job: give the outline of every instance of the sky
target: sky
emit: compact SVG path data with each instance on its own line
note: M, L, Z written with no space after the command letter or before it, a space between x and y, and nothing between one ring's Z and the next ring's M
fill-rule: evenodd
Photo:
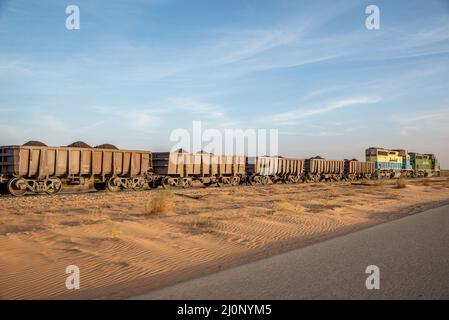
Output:
M307 157L318 155L330 159L363 158L366 147L374 146L437 154L444 168L449 168L449 0L409 1L383 1L213 0L137 0L133 1L63 0L0 0L0 145L21 144L29 140L40 140L49 145L66 145L79 139L90 144L113 143L119 147L163 151L171 149L170 133L179 128L191 130L193 121L201 121L204 128L279 129L279 153L284 156ZM365 8L372 3L380 8L380 30L367 30ZM80 11L80 30L66 29L66 8L76 4Z

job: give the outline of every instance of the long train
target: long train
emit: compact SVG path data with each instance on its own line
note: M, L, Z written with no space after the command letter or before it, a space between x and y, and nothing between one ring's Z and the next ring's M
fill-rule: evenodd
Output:
M366 153L366 161L350 160L328 160L318 157L303 159L264 156L258 157L216 155L204 152L190 153L180 150L176 152L161 152L153 153L149 151L118 149L110 145L92 148L75 146L61 147L50 147L40 144L27 143L21 146L0 146L0 193L22 196L28 193L40 193L55 194L61 191L64 185L76 184L81 185L91 182L96 190L108 190L114 192L124 189L133 190L162 187L166 188L178 186L186 188L191 186L195 180L206 186L217 185L217 186L247 184L295 183L306 182L333 181L383 178L433 176L439 176L440 169L436 155L409 153L404 150L389 150L381 148L367 148Z

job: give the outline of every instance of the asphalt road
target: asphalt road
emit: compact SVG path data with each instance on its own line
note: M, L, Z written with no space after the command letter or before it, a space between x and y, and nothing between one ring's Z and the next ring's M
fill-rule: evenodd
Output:
M192 280L146 294L136 299L449 299L449 206L443 206L422 213L379 225L320 243ZM379 267L379 276L380 289L367 290L365 283L370 274L365 273L368 265L375 265Z

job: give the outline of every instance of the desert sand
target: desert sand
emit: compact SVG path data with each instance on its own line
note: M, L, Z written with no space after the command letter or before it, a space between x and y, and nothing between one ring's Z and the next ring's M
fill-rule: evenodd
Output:
M127 298L182 281L267 256L303 246L363 228L416 213L440 205L449 203L449 178L433 178L410 180L398 185L395 181L382 181L358 183L329 183L286 185L197 188L114 193L100 192L69 193L52 196L0 197L0 299L30 299ZM77 265L80 269L80 290L67 290L65 284L67 275L65 271L68 265Z

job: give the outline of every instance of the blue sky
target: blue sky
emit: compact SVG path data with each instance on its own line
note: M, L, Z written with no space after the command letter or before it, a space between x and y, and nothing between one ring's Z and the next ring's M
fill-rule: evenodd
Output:
M169 141L170 132L177 128L191 128L193 120L201 120L206 128L278 128L280 133L280 154L287 156L307 157L319 154L327 158L364 157L364 149L372 145L438 153L444 167L449 167L449 0L417 1L274 1L252 0L205 1L147 0L123 1L67 0L42 1L0 0L0 144L20 144L31 139L43 141L50 145L64 145L81 139L93 145L108 142L124 148L148 149L157 151L170 149L173 143ZM80 7L81 29L70 31L65 28L65 8L73 3ZM370 3L380 7L381 30L367 30L365 9Z

